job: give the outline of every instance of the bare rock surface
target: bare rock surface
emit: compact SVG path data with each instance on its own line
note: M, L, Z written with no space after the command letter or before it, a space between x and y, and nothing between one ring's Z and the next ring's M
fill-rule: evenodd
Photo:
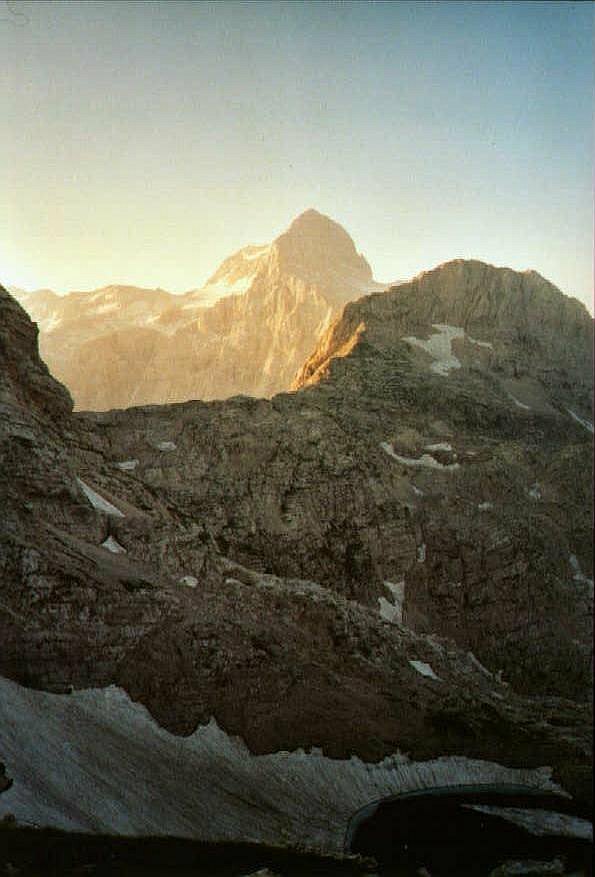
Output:
M391 587L402 588L401 619L417 632L446 634L522 692L584 698L590 687L592 578L591 539L591 434L588 429L592 324L583 307L565 298L536 274L521 275L477 263L450 263L409 284L349 305L302 373L301 392L279 395L268 401L240 397L217 403L131 409L79 417L81 465L96 458L87 450L92 438L104 459L139 460L125 490L149 486L205 525L221 553L248 567L282 576L312 580L372 608L394 603ZM472 315L489 305L492 333ZM517 330L511 315L516 294L523 330ZM437 335L440 341L428 352L416 344ZM467 322L469 331L452 323L422 323L426 319ZM451 357L456 357L457 367L433 371ZM124 540L127 520L113 524ZM167 454L157 449L165 440L175 447ZM559 344L559 335L573 339L573 344ZM459 309L467 302L468 318Z
M515 319L506 316L506 339L456 312L475 284L503 296L495 268L443 266L448 290L452 270L458 271L459 297L415 311L418 288L407 286L349 305L301 376L302 390L265 400L244 398L71 415L69 397L37 359L35 330L24 313L1 289L0 370L6 417L0 422L3 462L0 580L0 674L9 679L2 723L36 739L31 716L89 695L74 690L119 687L149 711L165 734L190 735L214 718L223 733L241 737L254 758L285 750L321 748L325 758L378 762L399 752L415 763L442 757L463 757L505 769L533 770L550 764L554 778L588 813L590 789L590 624L592 597L588 407L590 318L548 285L539 341L509 336ZM510 272L522 315L545 280ZM11 743L11 759L0 751L15 786L1 797L20 794L24 765ZM89 734L110 739L110 709L94 716ZM549 369L544 370L546 335L558 332L574 339L574 348L551 341ZM427 297L441 296L439 278L434 277ZM64 815L70 806L61 798L54 810Z

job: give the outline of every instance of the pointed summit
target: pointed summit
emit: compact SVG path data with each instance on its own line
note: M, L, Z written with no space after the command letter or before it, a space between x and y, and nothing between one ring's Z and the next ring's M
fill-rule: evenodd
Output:
M333 227L349 237L343 228L336 222L329 217L313 208L309 208L297 216L290 225L289 232L296 232L305 231L311 233L316 230L321 230L325 227Z
M338 246L356 256L357 254L353 240L344 228L334 220L312 208L309 208L294 219L287 231L277 238L277 242L284 240L294 240L301 239L314 241L322 239L328 245L332 246L334 251Z
M375 289L371 268L363 256L358 253L351 237L341 225L311 207L296 218L287 231L277 238L273 245L281 272L299 278L309 284L316 285L333 304L343 304L357 295Z

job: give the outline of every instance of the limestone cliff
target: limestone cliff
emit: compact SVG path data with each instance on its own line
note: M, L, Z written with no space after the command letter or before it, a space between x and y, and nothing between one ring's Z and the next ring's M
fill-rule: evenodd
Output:
M163 291L114 286L90 293L72 293L62 298L48 291L18 295L40 327L41 352L55 375L69 387L78 409L100 410L143 404L219 398L240 394L265 397L288 388L296 372L345 302L382 286L373 281L371 269L341 226L314 210L308 210L268 247L248 246L226 259L204 287L177 297Z

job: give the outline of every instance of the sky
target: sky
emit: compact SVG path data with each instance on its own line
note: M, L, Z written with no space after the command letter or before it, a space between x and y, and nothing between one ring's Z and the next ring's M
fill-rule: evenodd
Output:
M0 83L0 282L29 289L45 287L61 292L125 283L179 292L202 285L225 257L248 243L268 243L307 208L314 207L344 225L382 282L405 278L453 258L475 258L521 270L532 268L592 308L593 264L593 4L565 2L225 2L5 2L0 3L0 51L4 67Z

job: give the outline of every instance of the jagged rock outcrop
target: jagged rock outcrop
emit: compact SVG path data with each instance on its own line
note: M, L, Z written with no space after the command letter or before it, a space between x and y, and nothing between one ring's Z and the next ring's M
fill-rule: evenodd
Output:
M589 628L591 602L588 463L591 447L583 398L589 385L580 365L587 362L588 318L552 295L561 330L575 339L576 348L566 360L561 345L546 374L531 339L527 356L520 341L489 334L488 325L452 324L454 310L417 312L404 287L409 318L398 309L403 288L350 305L327 337L321 367L307 371L308 388L268 400L241 398L69 416L65 397L47 376L37 397L28 381L44 371L36 362L6 383L10 405L39 424L28 449L39 484L30 497L30 469L23 455L4 472L6 519L0 530L0 674L27 686L55 691L118 684L169 732L187 734L214 716L225 733L241 736L254 754L314 746L336 759L352 755L375 761L400 749L416 762L440 756L464 756L524 770L551 764L555 777L587 813L590 793ZM1 351L11 374L19 357L14 339L36 337L24 313L3 294L13 322ZM44 705L12 688L9 700L43 712ZM7 811L21 775L3 758L16 783L0 800ZM490 266L482 266L483 284L495 283ZM525 372L508 371L514 354ZM463 266L459 297L468 294ZM25 712L20 727L33 727ZM301 827L290 839L304 841ZM455 766L450 782L461 782ZM105 725L99 713L90 724Z
M263 397L288 389L296 372L345 302L382 286L373 281L370 267L341 226L316 211L308 210L268 247L247 246L225 260L203 288L178 297L161 291L114 286L90 293L72 293L62 298L48 291L18 295L41 329L41 352L55 375L69 387L78 409L102 410L143 404L221 398L241 393Z

